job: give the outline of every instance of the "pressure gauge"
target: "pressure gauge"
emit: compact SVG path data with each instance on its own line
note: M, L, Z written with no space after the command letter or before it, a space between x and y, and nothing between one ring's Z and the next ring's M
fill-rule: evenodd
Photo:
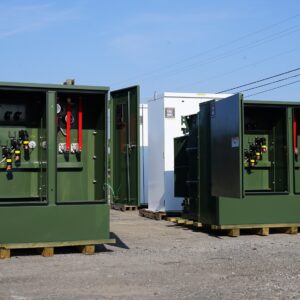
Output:
M71 113L70 122L72 125L74 122L74 118L72 114ZM65 115L65 121L67 124L67 119L68 119L67 115Z
M36 142L34 141L30 141L29 144L29 148L31 149L35 149L36 147Z
M57 113L58 115L61 111L61 107L60 104L57 103Z
M41 146L44 150L47 149L47 142L45 141L44 140L41 144Z

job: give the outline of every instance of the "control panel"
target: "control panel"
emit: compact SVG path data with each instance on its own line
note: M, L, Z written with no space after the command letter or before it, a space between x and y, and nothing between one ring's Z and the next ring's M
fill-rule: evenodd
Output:
M256 166L258 162L259 161L263 159L263 154L266 153L268 148L266 144L266 138L264 137L258 137L260 136L256 137L255 138L253 142L249 144L249 148L244 150L244 161L245 167L249 168L249 169Z
M58 153L63 154L66 158L70 153L79 155L82 150L82 138L83 130L82 126L83 122L83 111L82 98L80 97L76 99L69 97L62 97L57 99L57 129L61 136L58 143Z

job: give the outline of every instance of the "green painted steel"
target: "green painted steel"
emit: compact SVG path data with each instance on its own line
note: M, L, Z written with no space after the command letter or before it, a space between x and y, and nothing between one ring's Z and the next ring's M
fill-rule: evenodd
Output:
M194 160L194 165L197 165L198 183L197 194L188 191L184 201L183 216L205 224L220 225L267 224L285 224L300 223L300 178L298 150L300 143L300 103L267 101L244 101L242 95L238 94L232 97L218 101L211 101L200 104L200 109L197 120L198 131L196 136L188 132L184 138L191 143L197 144L197 156ZM175 184L187 184L185 180ZM215 124L217 114L219 124ZM176 168L176 154L179 152L175 152L175 170ZM241 99L234 103L233 99ZM294 146L294 138L297 144Z
M110 116L111 120L111 186L113 190L112 201L115 203L138 206L140 202L139 195L140 194L139 179L139 121L139 87L137 86L111 92L111 112Z
M109 87L103 86L87 86L77 85L45 84L30 83L8 82L0 82L0 86L2 90L23 90L32 91L32 90L39 91L46 91L46 92L51 90L54 91L64 91L75 92L79 91L93 93L97 93L100 91L108 92L109 91Z
M213 158L211 161L211 165L212 195L216 196L241 197L243 193L242 178L242 170L243 166L241 165L242 149L240 146L242 133L241 117L242 111L242 96L238 94L221 100L212 102L210 115L211 117L211 154ZM231 176L226 176L224 170L231 170Z
M47 189L47 199L49 205L55 205L57 197L57 170L56 172L57 166L57 140L56 111L56 91L48 91L47 95L46 108L47 114L46 112L47 133L47 137L46 141L47 147Z
M106 143L106 136L107 126L106 115L105 93L97 96L92 95L89 101L83 102L83 115L87 116L83 120L82 138L83 146L80 156L76 155L69 155L67 158L63 155L58 155L57 187L58 201L60 203L91 202L96 201L105 201L105 189L103 188L106 182L106 153L107 148ZM65 143L66 138L63 131L57 132L57 143ZM61 93L57 93L60 103L66 103L67 99L70 95L66 93ZM77 141L77 128L71 128L71 140ZM96 100L98 96L100 101ZM75 111L78 108L74 107Z
M36 206L22 205L1 207L0 212L0 223L1 225L0 244L8 244L54 242L96 240L109 240L109 206L106 204L90 204L86 205L65 205L43 206Z
M0 244L37 243L98 240L109 241L109 206L107 202L107 196L104 188L107 183L107 130L108 88L102 87L8 83L0 83L0 143L2 154L0 161ZM82 151L80 147L80 111L82 111ZM70 135L68 129L68 112L70 117ZM68 149L68 136L70 136L70 149Z

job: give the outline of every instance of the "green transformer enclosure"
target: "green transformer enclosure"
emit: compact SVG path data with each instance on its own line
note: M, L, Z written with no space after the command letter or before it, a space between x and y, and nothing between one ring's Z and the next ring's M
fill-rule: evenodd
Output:
M107 187L108 149L107 141L108 127L109 88L105 87L66 85L55 85L12 83L0 83L0 144L1 148L0 171L0 248L9 245L35 245L51 243L62 243L78 245L83 244L96 244L112 242L109 231L109 208ZM119 101L117 93L112 101Z
M134 86L129 88L113 91L111 94L110 118L111 122L111 167L111 174L112 202L116 204L139 206L140 202L139 195L140 195L139 164L139 126L140 122L139 115L139 86Z
M296 102L258 101L245 101L242 94L236 94L225 99L201 103L198 114L185 117L187 130L184 136L174 139L175 162L175 196L184 197L183 208L183 217L189 219L209 225L249 225L272 224L300 224L300 159L298 151L300 144L300 104Z

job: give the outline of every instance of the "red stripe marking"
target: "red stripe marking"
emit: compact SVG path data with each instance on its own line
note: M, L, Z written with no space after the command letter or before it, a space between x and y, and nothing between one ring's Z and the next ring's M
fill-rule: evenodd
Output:
M67 107L67 118L66 135L66 151L70 151L71 145L71 100L72 99L68 98Z

